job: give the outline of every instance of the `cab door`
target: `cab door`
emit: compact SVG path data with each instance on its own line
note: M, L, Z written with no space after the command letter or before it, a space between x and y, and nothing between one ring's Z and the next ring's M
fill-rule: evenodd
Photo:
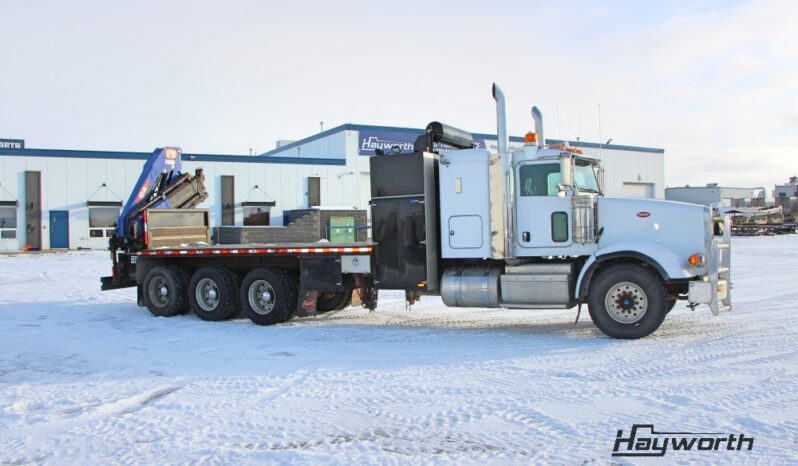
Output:
M561 181L561 166L559 161L546 161L544 162L523 162L515 167L516 192L515 196L516 206L515 210L516 240L519 256L529 256L538 254L532 249L543 248L549 249L566 247L572 245L571 210L571 192L567 190L564 197L558 196L557 186Z

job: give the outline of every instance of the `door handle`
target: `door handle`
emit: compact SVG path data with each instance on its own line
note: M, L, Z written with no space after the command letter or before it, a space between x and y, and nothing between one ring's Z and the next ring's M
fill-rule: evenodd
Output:
M525 231L523 232L522 233L522 241L525 242L530 242L530 232L526 231Z

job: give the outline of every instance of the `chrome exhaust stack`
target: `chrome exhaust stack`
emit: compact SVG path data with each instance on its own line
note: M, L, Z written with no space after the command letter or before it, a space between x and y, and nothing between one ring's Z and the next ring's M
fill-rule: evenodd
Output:
M503 172L500 179L502 200L495 203L503 205L494 205L492 192L491 199L491 230L503 238L503 245L492 247L494 258L513 259L512 249L513 241L513 228L514 198L511 190L513 174L507 129L506 114L506 103L504 93L494 82L492 90L493 97L496 101L497 117L497 137L500 165ZM498 209L501 209L502 224L498 224ZM496 218L494 224L494 213Z
M508 140L506 118L506 106L504 94L500 88L494 83L492 90L493 98L495 99L497 107L497 127L498 149L500 156L504 159L508 154L508 148L509 144ZM505 165L507 165L507 161L505 160Z
M532 106L531 112L535 125L535 132L537 136L537 145L542 148L545 144L545 141L543 125L543 119L541 111L535 106Z

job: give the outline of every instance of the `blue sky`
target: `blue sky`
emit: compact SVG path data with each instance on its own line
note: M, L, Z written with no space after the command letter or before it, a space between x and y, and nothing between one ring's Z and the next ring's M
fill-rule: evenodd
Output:
M155 146L178 145L191 152L243 154L270 150L278 139L294 139L315 133L323 120L327 129L345 122L420 127L435 119L475 132L492 132L496 124L490 84L497 81L508 96L509 123L513 134L523 134L531 125L530 106L542 108L549 137L599 140L598 106L601 102L601 137L618 143L666 148L666 185L717 183L729 185L770 187L798 171L793 152L798 144L798 3L793 1L592 2L478 1L328 2L202 1L0 1L0 103L0 137L25 138L29 147L151 151Z

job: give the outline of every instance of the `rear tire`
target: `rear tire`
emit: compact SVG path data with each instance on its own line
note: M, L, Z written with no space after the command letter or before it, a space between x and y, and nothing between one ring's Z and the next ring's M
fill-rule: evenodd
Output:
M246 275L241 285L240 300L244 313L251 321L259 325L272 325L284 322L292 317L297 305L297 288L295 279L285 270L274 268L268 269L263 268L253 270Z
M621 264L610 267L603 271L592 281L588 295L589 312L594 323L602 332L613 338L624 339L636 339L644 337L655 331L662 323L667 312L668 301L667 292L658 276L649 269L639 265Z
M237 275L225 267L203 267L195 272L188 288L188 296L191 307L197 317L207 321L220 321L229 319L238 315L241 311L239 303L239 281Z
M147 273L144 279L142 290L144 304L154 316L163 317L170 317L181 314L187 311L189 307L186 299L187 275L182 269L174 266L156 266Z
M352 291L340 291L338 292L320 292L317 299L316 310L319 312L327 312L335 310L343 310L351 304L352 296Z

